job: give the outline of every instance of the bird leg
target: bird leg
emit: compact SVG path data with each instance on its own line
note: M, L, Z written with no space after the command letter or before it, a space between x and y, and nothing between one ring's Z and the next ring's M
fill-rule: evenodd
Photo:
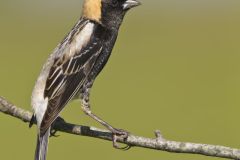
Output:
M110 131L112 132L113 136L113 147L118 149L122 149L125 150L130 148L131 147L127 146L123 148L119 147L119 145L117 143L118 140L122 138L125 139L128 137L128 132L121 129L117 129L113 127L109 124L93 113L92 113L90 109L90 105L88 99L82 99L82 108L85 114L86 114L104 126Z
M56 134L57 132L57 130L52 127L59 123L61 124L62 123L66 121L62 118L60 117L58 117L53 123L51 126L50 135L50 137L57 137L61 136Z

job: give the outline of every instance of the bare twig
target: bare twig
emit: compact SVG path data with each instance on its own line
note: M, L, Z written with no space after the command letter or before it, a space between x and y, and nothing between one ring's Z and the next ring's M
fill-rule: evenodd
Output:
M131 146L140 147L158 150L177 153L183 153L198 154L208 156L217 157L240 160L240 150L232 148L222 146L203 144L192 143L182 142L171 141L164 138L159 130L155 132L156 138L149 138L137 136L130 134L127 139L119 139L119 142ZM59 119L53 126L55 130L71 134L85 136L107 140L112 141L112 135L110 132L93 127L77 125L68 123L63 120ZM0 96L0 112L4 113L17 118L25 122L30 122L32 114L31 112L22 109L12 104L5 99Z

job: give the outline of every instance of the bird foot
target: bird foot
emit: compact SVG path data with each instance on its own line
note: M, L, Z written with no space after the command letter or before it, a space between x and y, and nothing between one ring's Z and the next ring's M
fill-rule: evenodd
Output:
M121 139L126 140L128 137L129 133L127 131L120 129L114 129L112 130L113 138L113 147L117 149L126 150L128 150L132 147L128 145L124 147L120 147L118 143L116 142Z
M65 122L63 118L59 117L58 117L53 124L51 128L50 135L50 137L58 137L61 135L56 135L57 131L57 130L52 127L55 125L55 124Z
M61 136L56 134L57 132L57 130L51 128L50 133L50 137L58 137Z

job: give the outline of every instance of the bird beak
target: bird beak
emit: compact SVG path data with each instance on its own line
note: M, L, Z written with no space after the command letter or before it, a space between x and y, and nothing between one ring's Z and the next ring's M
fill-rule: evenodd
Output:
M123 5L123 10L128 10L134 7L141 5L141 3L139 1L135 0L126 0L126 1Z

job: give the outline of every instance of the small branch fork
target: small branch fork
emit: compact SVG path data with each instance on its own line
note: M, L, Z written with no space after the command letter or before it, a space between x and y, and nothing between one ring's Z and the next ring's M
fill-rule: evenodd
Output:
M156 138L150 138L138 136L131 134L130 133L127 139L118 139L118 142L125 144L132 147L140 147L157 150L170 152L177 153L181 153L198 154L208 156L240 160L240 150L228 147L221 146L215 145L202 144L183 142L172 141L165 139L162 135L160 131L156 131L155 134ZM53 126L54 130L63 132L75 135L86 136L100 139L105 140L112 141L112 134L108 131L100 129L93 127L78 125L68 123L63 120L59 118ZM24 110L12 104L2 97L0 97L0 112L4 113L11 116L19 119L25 122L30 122L32 116L31 112Z

